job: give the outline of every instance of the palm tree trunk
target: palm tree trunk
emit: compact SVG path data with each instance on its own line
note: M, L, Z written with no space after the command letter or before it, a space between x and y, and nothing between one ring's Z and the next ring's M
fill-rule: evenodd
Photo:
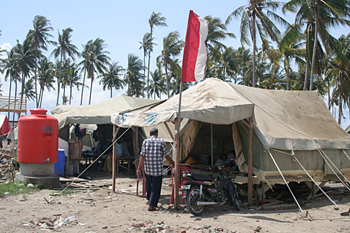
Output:
M148 67L147 82L147 97L149 100L149 84L150 68L150 63L151 55L151 51L149 51L148 60ZM150 37L152 41L153 28L151 26L150 31Z
M110 98L112 98L112 92L113 88L111 86L110 93Z
M66 86L64 84L63 86L63 90L62 103L64 105L66 104L66 100L65 102L66 99L65 96L65 90Z
M304 84L303 91L306 91L307 89L308 82L309 68L309 63L310 62L306 61L306 68L305 75Z
M290 88L290 84L289 73L289 69L287 66L286 76L287 74L287 90L291 89Z
M341 93L339 93L339 105L338 120L338 124L341 125L341 118L343 114L342 111L342 102Z
M328 80L328 92L327 90L328 98L328 108L330 112L331 109L331 104L330 89L330 83Z
M38 107L38 103L37 88L37 53L38 47L36 43L35 58L35 71L34 69L35 77L35 95L36 103L36 107Z
M41 92L40 106L41 108L43 99L44 88L43 88Z
M89 96L89 106L91 104L91 97L92 97L92 85L93 85L93 80L94 79L93 76L91 77L90 96ZM92 74L93 75L93 74Z
M61 52L60 66L59 73L59 77L57 81L58 88L57 93L57 99L56 106L57 106L59 102L60 86L61 75L62 67L62 61L63 55Z
M310 85L310 89L308 90L312 91L313 89L313 81L314 71L316 56L316 51L318 39L317 38L318 32L318 28L317 13L316 8L313 8L314 15L315 19L315 28L314 43L313 50L312 63L311 68Z
M170 94L170 81L168 77L167 66L167 62L165 65L165 72L167 83L167 94L169 100Z
M15 80L15 100L14 100L16 104L17 90L17 80ZM13 113L12 124L13 128L14 127L14 123L15 113Z
M20 104L19 108L21 108L22 104L23 97L25 88L25 76L23 72L22 73L22 84L21 91L22 89L21 94Z
M8 103L10 106L10 101L11 93L12 85L11 74L9 78L10 83L9 88L9 99ZM8 118L10 121L10 112L8 112Z
M42 98L43 94L43 88L44 87L40 86L39 94L38 103L38 107L41 107Z
M85 85L86 70L87 68L84 70L83 82L82 86L81 101L80 105L82 105L83 97L83 93Z
M252 38L253 36L253 63L252 61L253 75L252 86L255 87L256 85L256 75L255 71L256 61L256 36L255 19L255 12L253 12L252 21L252 25L253 33Z
M73 84L71 82L70 87L70 94L69 101L69 105L71 105L72 93Z
M146 77L145 73L146 71L145 60L146 54L144 50L144 62L143 60L144 64L143 62L144 66L144 79ZM149 82L148 77L147 79L147 85L146 89L147 95L147 99L149 99L149 93L148 95L149 89L148 90Z

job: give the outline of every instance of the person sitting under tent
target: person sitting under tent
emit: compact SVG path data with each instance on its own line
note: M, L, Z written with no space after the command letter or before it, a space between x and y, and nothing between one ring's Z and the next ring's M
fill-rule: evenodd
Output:
M237 160L235 152L235 150L231 150L231 152L230 150L227 158L227 161L231 162L230 163L229 167L234 171L239 171L238 165L237 164Z

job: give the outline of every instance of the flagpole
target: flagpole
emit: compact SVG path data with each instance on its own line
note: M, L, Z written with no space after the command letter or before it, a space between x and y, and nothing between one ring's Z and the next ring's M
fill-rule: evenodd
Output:
M180 147L180 133L181 113L181 106L182 94L183 82L180 81L179 99L178 112L178 113L175 124L176 135L176 146L175 151L176 149L175 158L175 168L174 175L175 173L174 201L174 207L177 211L178 210L179 200L179 194L178 196L179 188L179 167Z

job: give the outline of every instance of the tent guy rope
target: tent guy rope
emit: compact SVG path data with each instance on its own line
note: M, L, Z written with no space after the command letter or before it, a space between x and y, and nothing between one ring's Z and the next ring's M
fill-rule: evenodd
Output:
M341 182L346 188L350 191L350 190L349 186L345 184L345 183L338 175L334 170L327 160L326 160L325 156L330 160L326 154L320 149L318 149L320 154L331 170ZM340 173L343 177L344 176L337 168L332 162L333 161L330 161L333 165ZM347 180L346 177L345 179Z
M103 151L93 162L76 177L61 191L59 192L61 193L67 189L70 185L74 183L76 179L77 179L83 174L102 156L119 140L131 127L131 126L125 130L116 140L112 142L110 146Z
M293 158L294 156L295 161L299 162L298 163L304 171L314 183L319 189L332 203L333 204L338 208L340 207L329 197L329 196L317 183L313 178L307 171L305 168L297 158L294 152L294 150L292 150Z
M267 147L267 150L270 156L279 172L284 181L288 188L292 196L301 212L302 213L304 213L300 205L291 189L288 183L285 179L285 178L274 158L271 153L269 149Z

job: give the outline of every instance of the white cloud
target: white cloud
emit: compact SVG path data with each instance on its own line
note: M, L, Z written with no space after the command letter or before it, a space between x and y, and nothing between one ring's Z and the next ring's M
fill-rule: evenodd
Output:
M2 45L0 45L0 49L2 50L6 49L4 50L10 51L12 47L10 43L5 43Z

